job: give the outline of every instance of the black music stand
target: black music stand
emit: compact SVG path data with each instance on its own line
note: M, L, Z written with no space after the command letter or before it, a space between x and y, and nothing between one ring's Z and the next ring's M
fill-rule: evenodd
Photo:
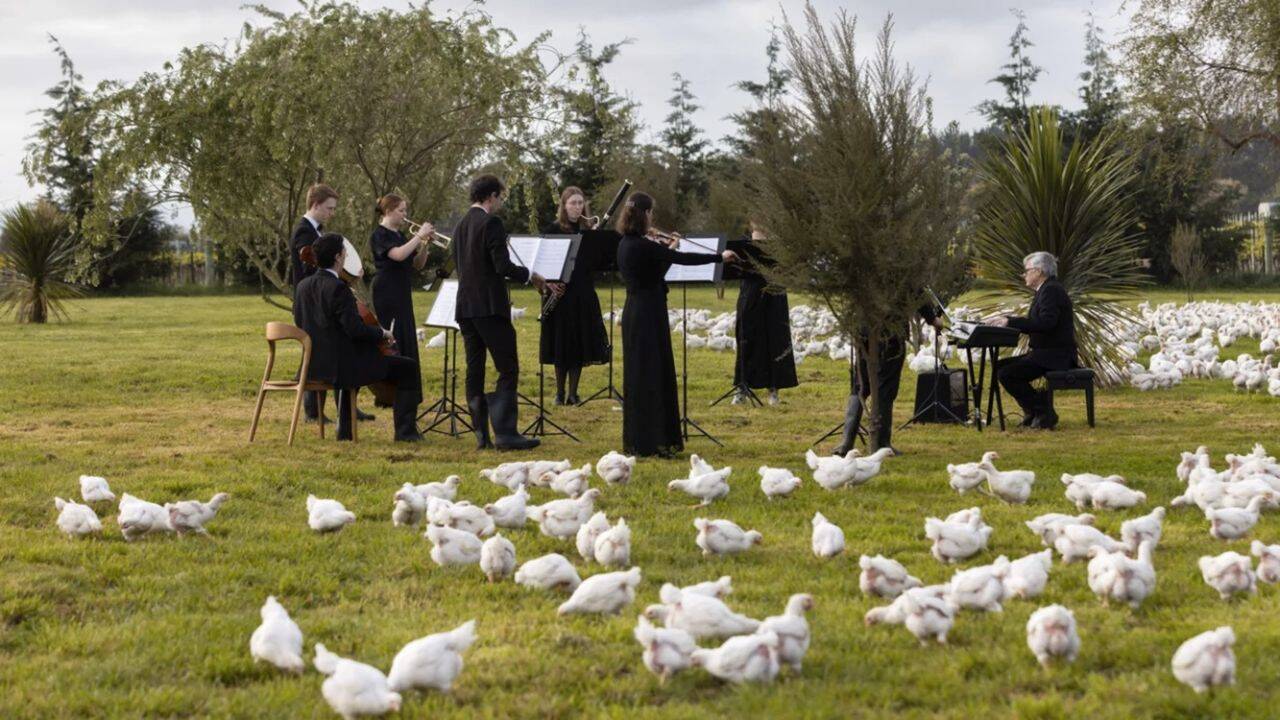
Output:
M470 411L456 402L458 327L453 316L456 302L457 280L445 280L440 284L436 298L424 326L442 328L446 334L443 356L441 396L429 407L420 413L417 419L420 423L426 416L434 413L434 417L424 432L435 432L455 438L474 429L470 421ZM460 431L459 426L466 429ZM447 429L440 429L447 425Z
M615 282L613 274L617 269L617 251L622 236L614 230L590 230L583 232L576 263L586 263L592 272L607 274L609 286L609 355L606 385L580 401L577 405L582 406L594 400L613 400L621 405L624 401L614 382L615 329L616 323L615 300Z
M687 441L696 436L701 436L710 440L719 447L723 447L722 443L703 428L689 416L688 385L688 316L687 287L690 282L716 282L722 277L723 263L710 264L712 276L705 280L692 280L680 278L667 279L667 283L676 282L680 284L682 295L682 373L681 377L682 391L681 431L683 440ZM707 252L710 248L702 246L697 240L708 240L714 239L716 243L713 253L722 253L726 245L724 237L699 237L695 240L686 238L681 241L681 249L686 243L690 246L689 251ZM668 275L672 272L685 273L691 271L686 268L698 268L703 266L673 266Z
M538 245L533 256L527 259L530 264L525 264L526 258L522 258L512 249L512 255L516 263L540 274L548 281L562 281L572 273L581 237L577 235L549 235L540 237ZM524 403L536 409L536 418L523 430L522 435L535 436L563 435L577 442L582 442L579 438L551 419L545 405L545 367L539 354L538 370L539 390L537 402L518 393ZM554 245L558 246L552 254L556 261L551 263L540 261L545 246L549 248ZM541 310L538 319L542 321Z
M860 384L857 378L855 352L851 348L849 373L850 379L850 398L856 394L860 395ZM845 423L842 421L837 425L813 442L810 447L815 447L831 437L843 434ZM855 446L859 438L866 447L868 432L864 427L860 416L859 425L855 432L854 442Z

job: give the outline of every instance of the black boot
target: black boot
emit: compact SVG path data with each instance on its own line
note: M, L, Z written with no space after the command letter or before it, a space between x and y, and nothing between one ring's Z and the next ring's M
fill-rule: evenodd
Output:
M398 391L395 396L393 407L393 413L395 428L395 440L403 442L418 442L425 439L418 429L416 423L420 395L415 391Z
M489 432L489 412L485 395L468 398L468 406L470 411L472 424L477 441L477 449L493 448Z
M860 428L863 411L863 403L859 395L854 394L849 397L846 412L842 443L832 450L834 455L844 455L854 448L858 433Z
M517 431L518 414L517 399L515 392L493 392L485 396L493 429L494 445L498 450L525 450L537 447L541 443L538 438L525 437Z

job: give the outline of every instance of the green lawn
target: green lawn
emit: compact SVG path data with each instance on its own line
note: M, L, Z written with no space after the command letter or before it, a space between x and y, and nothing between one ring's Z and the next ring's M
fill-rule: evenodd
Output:
M464 476L460 497L483 504L505 493L476 472L511 456L473 452L471 441L437 436L414 448L391 443L389 411L363 427L357 445L318 441L314 426L301 426L295 447L286 448L287 401L269 400L257 443L244 441L264 355L263 322L286 317L254 297L97 298L74 302L69 323L38 327L0 326L0 562L0 717L331 717L314 670L296 679L252 663L247 648L264 597L276 594L313 642L387 670L397 649L413 638L477 618L479 638L452 695L410 695L403 717L850 717L1076 717L1275 716L1280 668L1277 588L1263 586L1254 598L1225 603L1198 577L1197 557L1230 549L1248 553L1248 541L1214 541L1198 512L1171 511L1156 561L1159 588L1140 610L1102 607L1086 588L1084 565L1056 566L1039 603L1011 601L1002 615L961 613L947 647L922 647L901 627L863 628L862 614L880 602L858 594L856 558L862 552L893 555L927 583L944 582L952 572L929 556L922 520L979 503L995 532L989 549L966 566L1041 549L1022 521L1040 513L1068 510L1057 476L1065 470L1123 474L1159 504L1180 492L1173 471L1178 451L1207 443L1216 459L1260 441L1280 451L1280 399L1233 394L1225 382L1190 381L1171 391L1141 394L1128 388L1099 396L1098 429L1086 428L1079 393L1060 397L1061 427L1054 433L977 431L926 425L897 433L895 444L908 453L865 487L830 494L809 481L791 499L767 503L758 489L758 465L784 465L801 472L805 447L841 418L847 383L846 365L812 357L798 367L801 383L777 408L706 407L731 381L733 354L696 350L689 360L694 417L726 445L695 439L688 448L734 470L732 494L704 512L665 490L666 480L683 475L685 460L641 461L630 486L605 488L599 507L633 526L633 559L645 575L636 605L616 618L554 615L561 598L484 580L477 568L439 569L429 560L427 540L390 524L391 495L401 483ZM813 593L813 643L802 674L765 687L728 687L694 670L663 686L643 668L631 629L664 580L685 584L724 574L735 578L731 607L755 617L778 614L791 592ZM109 509L101 539L71 542L56 531L52 496L77 497L81 473L105 475L115 490L158 501L231 493L208 538L160 537L126 545ZM1168 661L1183 639L1224 623L1237 630L1238 685L1211 698L1198 696L1172 679ZM1036 470L1040 478L1028 507L1010 507L981 496L958 496L947 487L944 463L973 460L988 449L1000 451L1003 465ZM1036 606L1062 602L1075 611L1084 645L1075 665L1045 673L1025 646L1025 622ZM600 402L554 414L584 441L551 438L532 456L591 462L620 443L620 413ZM734 559L704 559L694 544L693 518L705 512L763 531L764 545ZM340 498L360 519L341 533L320 537L306 528L306 494ZM809 551L809 518L819 509L847 532L849 549L834 561L817 561ZM520 329L525 393L536 393L534 297L522 290L515 303L531 309ZM543 537L533 528L508 533L522 561L554 550L577 559L571 545ZM438 395L439 350L422 351L428 397ZM733 301L697 289L690 306L729 309ZM1280 515L1268 515L1252 536L1280 542ZM1100 513L1099 526L1114 534L1129 513ZM905 418L915 384L908 372L897 413ZM603 384L603 369L588 370L583 394ZM1236 292L1221 297L1277 300L1280 295ZM430 297L418 295L419 317L425 317Z

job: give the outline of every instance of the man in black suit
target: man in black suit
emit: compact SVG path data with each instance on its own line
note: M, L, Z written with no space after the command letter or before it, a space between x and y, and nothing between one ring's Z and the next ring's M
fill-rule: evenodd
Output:
M344 259L344 247L341 235L329 233L312 242L319 270L302 280L295 288L293 310L295 324L310 335L312 347L308 378L333 384L338 396L338 440L349 440L352 436L349 420L350 390L381 381L390 381L396 385L394 408L395 439L399 441L418 441L423 439L416 429L416 416L421 397L419 365L413 359L392 355L382 355L379 346L385 340L395 341L388 330L364 323L357 310L354 294L338 274Z
M539 275L511 261L507 243L508 235L501 219L492 214L501 208L505 186L495 175L481 175L472 181L470 188L471 207L455 229L452 247L457 270L458 288L455 314L464 343L467 366L465 387L478 449L495 446L499 449L528 449L538 446L539 439L525 437L518 432L517 382L519 372L515 330L511 320L511 305L506 279L532 284L540 291L562 292L563 285L548 283ZM494 392L485 394L485 352L492 357L498 376ZM494 433L492 443L488 432L491 421Z
M1034 391L1031 383L1049 371L1066 370L1077 366L1077 348L1074 336L1073 304L1064 286L1057 279L1057 260L1051 253L1037 252L1024 257L1024 283L1036 292L1026 317L1011 316L995 318L991 324L1013 328L1029 336L1030 352L1001 362L998 371L999 382L1021 407L1024 415L1023 426L1051 430L1059 420L1047 393Z

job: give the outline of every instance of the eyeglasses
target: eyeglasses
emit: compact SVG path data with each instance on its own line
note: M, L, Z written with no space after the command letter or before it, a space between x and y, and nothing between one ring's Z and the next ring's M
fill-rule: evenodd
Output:
M1024 268L1023 275L1033 272L1037 270L1037 268Z

